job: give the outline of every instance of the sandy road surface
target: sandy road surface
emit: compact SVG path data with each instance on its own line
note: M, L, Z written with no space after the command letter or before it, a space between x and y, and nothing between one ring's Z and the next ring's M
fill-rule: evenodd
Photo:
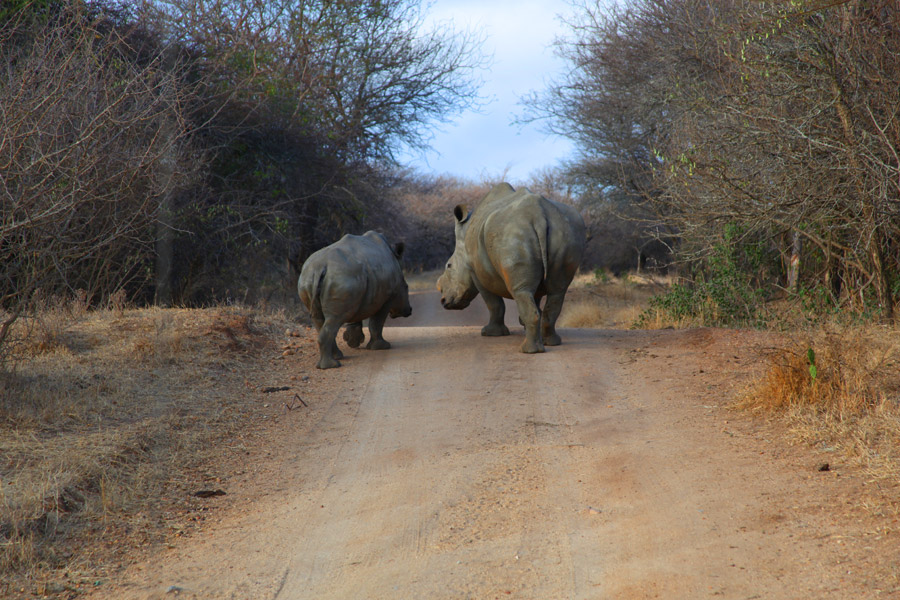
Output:
M309 372L322 394L308 393L309 411L286 418L272 434L270 456L228 487L234 506L191 537L127 571L120 587L104 589L97 597L274 599L489 598L577 599L628 598L838 598L871 597L841 565L841 549L830 542L816 499L797 500L798 495L828 492L804 489L804 477L790 460L762 461L757 440L738 441L722 425L722 413L685 394L670 375L695 367L670 354L671 360L651 371L634 357L653 351L665 352L668 338L687 335L695 348L707 343L702 333L562 330L563 344L535 357L520 354L521 326L507 338L481 338L482 302L463 312L442 312L433 294L415 295L414 318L402 328L391 322L384 335L395 347L387 352L350 351L342 369ZM307 356L283 369L309 368L316 358ZM478 326L447 326L454 321Z

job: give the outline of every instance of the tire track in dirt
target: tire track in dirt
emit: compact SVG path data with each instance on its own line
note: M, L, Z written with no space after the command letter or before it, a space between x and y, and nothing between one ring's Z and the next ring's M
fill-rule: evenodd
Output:
M356 438L347 444L330 480L330 490L320 496L321 505L342 507L325 525L329 532L312 532L301 556L311 555L315 544L321 557L323 538L345 554L343 565L297 564L291 570L302 575L289 577L283 589L283 597L391 597L406 574L417 573L401 597L485 596L512 591L538 593L542 586L551 594L568 593L546 575L543 563L569 561L560 533L546 516L549 509L539 491L545 487L546 467L533 446L535 428L547 428L534 417L533 378L512 382L507 374L483 367L500 361L511 349L503 340L481 340L471 328L449 334L426 328L405 329L394 351L411 353L380 367L369 384ZM528 551L539 542L545 547L533 565ZM445 378L447 356L454 357L454 370ZM441 574L454 571L457 575L449 580Z

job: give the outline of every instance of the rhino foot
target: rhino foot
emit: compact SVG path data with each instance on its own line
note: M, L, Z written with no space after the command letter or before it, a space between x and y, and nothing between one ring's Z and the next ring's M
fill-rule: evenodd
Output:
M557 346L561 344L561 338L558 334L554 333L555 334L545 335L543 336L544 344L550 346Z
M497 324L491 323L482 328L481 333L482 336L496 337L497 336L505 336L510 335L509 329L503 324Z
M342 336L345 342L352 348L358 348L364 339L364 334L361 325L350 325L345 328Z
M317 364L317 368L322 369L336 368L341 367L341 363L333 358L320 357L320 359Z
M541 353L545 352L544 343L538 343L530 342L526 340L521 347L521 352L528 354Z
M372 340L367 344L366 348L370 350L383 350L391 348L391 344L383 339L378 340Z

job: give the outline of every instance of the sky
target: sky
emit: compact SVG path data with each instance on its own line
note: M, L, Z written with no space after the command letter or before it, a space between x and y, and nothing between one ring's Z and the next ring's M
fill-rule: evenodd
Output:
M525 112L520 99L533 91L541 91L564 71L565 63L553 54L552 44L556 36L568 33L558 17L570 9L565 0L435 0L428 17L436 22L453 22L457 30L472 28L482 31L486 39L484 53L493 57L490 68L479 74L485 83L479 92L487 100L479 109L454 116L451 123L438 125L431 143L433 150L399 157L402 163L426 173L447 174L477 181L507 172L507 180L523 182L538 169L555 165L572 154L573 146L568 140L547 134L539 123L519 125L512 122Z

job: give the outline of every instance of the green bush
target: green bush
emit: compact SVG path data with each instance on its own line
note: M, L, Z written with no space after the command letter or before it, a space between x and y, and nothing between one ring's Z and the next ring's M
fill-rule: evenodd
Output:
M650 321L650 315L656 312L661 313L669 320L678 321L691 320L707 326L747 326L758 327L764 325L768 316L765 308L766 290L757 277L770 257L760 242L743 240L742 232L738 227L729 225L725 230L722 240L714 246L706 257L694 265L693 276L685 282L675 284L665 293L650 299L650 308L639 316L636 326L640 327Z

